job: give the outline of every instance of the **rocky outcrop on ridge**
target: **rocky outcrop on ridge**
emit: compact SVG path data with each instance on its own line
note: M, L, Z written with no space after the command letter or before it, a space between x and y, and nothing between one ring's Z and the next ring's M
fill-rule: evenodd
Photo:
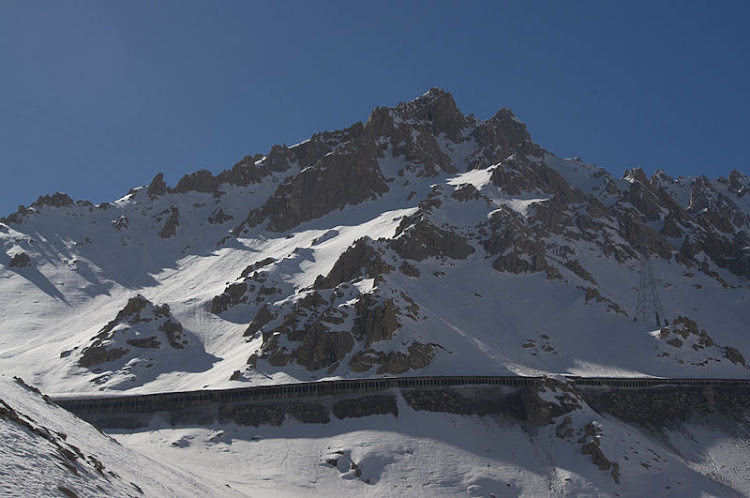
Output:
M153 178L147 189L147 193L149 197L156 197L161 196L167 193L168 189L166 182L164 180L164 175L160 172Z
M70 206L74 204L74 202L67 194L58 192L56 194L50 195L41 196L30 206L38 208L45 206L56 207L66 207Z

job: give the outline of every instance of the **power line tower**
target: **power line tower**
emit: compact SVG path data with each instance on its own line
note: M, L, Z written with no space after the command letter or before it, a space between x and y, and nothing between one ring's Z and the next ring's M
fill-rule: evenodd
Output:
M667 324L660 298L658 293L657 286L660 282L654 276L651 257L645 243L641 251L642 257L639 270L640 278L636 314L636 318L645 321L655 318L656 325L661 328L663 319L665 325Z

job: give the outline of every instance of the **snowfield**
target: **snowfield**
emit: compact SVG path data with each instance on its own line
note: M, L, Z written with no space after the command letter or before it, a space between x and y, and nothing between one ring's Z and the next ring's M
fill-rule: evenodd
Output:
M290 419L280 426L251 427L232 424L205 426L172 426L157 416L148 427L135 432L115 431L114 436L121 443L156 459L189 469L196 475L212 479L250 496L344 495L349 496L593 496L746 496L750 491L747 460L749 431L733 427L727 419L718 416L710 420L696 419L692 424L676 424L660 433L640 429L599 415L587 407L571 414L570 426L577 430L575 438L563 439L556 434L556 426L532 427L510 416L496 415L484 416L414 411L398 396L398 416L384 415L331 421L327 424L303 424ZM608 470L602 470L583 454L578 439L587 424L595 425L603 453L619 465L618 484Z

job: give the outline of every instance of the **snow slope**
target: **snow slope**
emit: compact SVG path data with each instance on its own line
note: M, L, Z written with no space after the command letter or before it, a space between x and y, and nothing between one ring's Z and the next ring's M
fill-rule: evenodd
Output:
M508 415L476 415L415 411L398 395L398 415L381 415L332 421L326 424L303 424L288 418L280 427L264 425L257 427L229 424L203 426L171 425L158 416L143 430L118 432L113 435L124 445L191 470L192 474L229 483L232 488L253 496L343 495L348 496L635 496L746 496L750 489L747 477L748 429L729 428L724 418L724 428L699 419L684 425L676 424L662 434L603 417L585 406L557 419L554 425L535 427ZM580 448L594 440L607 459L617 464L617 473L602 469ZM552 401L557 393L546 391Z
M48 403L38 392L0 373L0 489L0 496L105 496L116 497L149 496L241 496L229 487L217 484L208 476L194 477L178 464L169 464L158 458L151 458L121 445L92 426L53 404Z

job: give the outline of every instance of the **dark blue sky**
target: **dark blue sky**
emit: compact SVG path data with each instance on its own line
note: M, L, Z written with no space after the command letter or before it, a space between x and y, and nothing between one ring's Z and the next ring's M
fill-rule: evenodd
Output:
M114 200L163 171L172 186L184 174L203 167L216 172L231 166L246 154L267 152L274 143L298 143L318 131L341 128L367 118L372 107L412 100L434 85L452 92L461 110L486 119L501 107L511 107L539 144L562 157L578 156L620 175L626 167L641 166L650 174L659 167L674 175L725 175L733 168L750 174L747 154L750 107L750 1L711 2L517 1L420 2L202 1L5 1L0 4L0 216L13 212L18 204L31 204L38 195L60 191L95 202Z

